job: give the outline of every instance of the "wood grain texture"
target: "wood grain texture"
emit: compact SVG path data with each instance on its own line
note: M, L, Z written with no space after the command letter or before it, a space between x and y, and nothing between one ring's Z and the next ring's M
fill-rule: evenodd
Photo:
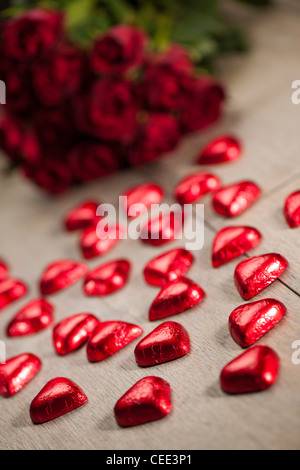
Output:
M299 229L290 230L283 219L282 210L285 197L300 186L300 137L299 130L300 108L291 104L291 82L299 77L299 17L283 6L252 19L249 13L249 26L254 46L248 56L235 57L221 64L222 76L229 88L229 104L225 119L208 133L195 135L185 140L172 157L141 170L131 170L71 193L59 199L50 199L16 175L8 179L1 179L0 190L1 238L1 256L8 260L13 275L25 280L31 288L27 297L4 310L0 317L0 338L6 341L8 357L27 351L42 357L43 367L37 377L17 395L9 399L0 398L0 449L287 449L300 447L300 367L292 363L292 341L300 339ZM136 366L133 353L136 342L102 363L92 365L87 361L84 348L69 356L57 358L51 342L51 328L32 337L5 339L5 327L18 308L38 294L38 280L43 269L52 260L62 258L80 259L77 234L66 234L62 229L62 217L69 208L87 198L97 198L104 202L117 203L118 194L129 186L151 179L162 183L166 189L166 201L171 201L174 187L178 180L196 169L193 164L198 150L211 137L223 131L234 133L242 138L245 148L243 159L233 164L208 168L217 173L225 183L251 178L263 187L262 198L246 213L233 221L237 224L252 224L262 231L265 240L251 254L278 251L287 257L290 266L280 282L276 282L257 298L274 297L285 303L288 313L281 323L261 341L275 349L281 358L280 378L274 387L262 393L233 397L221 393L218 380L221 368L242 351L229 336L227 324L229 313L243 302L233 284L233 273L236 261L215 270L210 265L211 244L216 230L232 222L212 213L209 197L205 198L205 243L203 249L195 253L196 260L188 275L206 290L206 298L199 306L176 317L190 333L192 349L189 355L173 362L145 369ZM81 281L50 298L56 307L55 316L56 322L73 313L90 311L103 320L118 319L138 323L148 333L159 323L147 321L148 308L159 289L145 285L141 273L145 262L167 248L154 249L136 241L124 240L106 256L88 262L89 267L126 255L134 263L130 283L121 291L102 299L84 297ZM135 428L120 429L114 420L113 407L118 398L137 380L148 375L160 376L171 382L174 410L166 419ZM88 404L63 417L40 426L32 426L28 411L31 400L46 382L56 376L67 376L81 386L89 398ZM176 240L170 247L183 245Z

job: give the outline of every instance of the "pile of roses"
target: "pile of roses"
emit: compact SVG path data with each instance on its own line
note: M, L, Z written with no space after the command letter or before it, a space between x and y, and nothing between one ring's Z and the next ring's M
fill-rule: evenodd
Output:
M152 51L147 36L143 31L133 26L122 24L115 26L95 39L89 50L84 50L71 43L66 34L63 12L35 9L0 23L0 79L6 84L6 104L1 105L0 132L0 147L15 166L20 166L24 174L39 186L52 193L59 194L75 184L91 181L125 167L153 161L163 154L172 150L184 134L205 128L219 117L224 97L223 87L209 76L197 77L191 59L181 46L173 45L163 52Z

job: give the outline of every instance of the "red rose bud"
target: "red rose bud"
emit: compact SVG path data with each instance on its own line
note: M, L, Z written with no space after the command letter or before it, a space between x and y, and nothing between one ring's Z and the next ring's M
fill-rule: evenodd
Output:
M180 132L179 125L176 119L167 114L159 113L150 113L148 116L146 121L139 127L135 141L132 147L129 151L129 163L135 166L144 163L150 162L155 160L165 153L169 152L175 148L180 138Z
M223 87L212 79L208 77L202 78L194 79L190 87L187 89L185 102L181 111L181 123L184 131L191 132L203 129L216 121L220 117L223 102L225 98Z
M14 117L7 115L3 115L0 120L0 149L9 157L13 160L18 160L20 153L20 149L22 141L22 133L20 125L18 121Z
M115 173L120 168L121 164L119 160L119 156L115 147L110 144L110 145L96 141L83 141L75 145L70 151L68 157L68 161L72 170L72 172L76 180L86 182Z
M128 25L122 24L113 27L110 29L100 37L94 41L90 55L91 66L94 72L102 74L118 74L136 68L142 64L144 51L147 40L145 33L143 31Z
M35 184L51 194L56 195L64 193L70 187L73 182L73 175L71 174L70 167L61 159L47 158L40 162L38 162L34 165L25 165L24 170L25 176L35 182Z
M34 92L40 103L44 106L49 107L58 106L66 99L78 91L82 82L84 65L83 60L83 53L78 49L65 42L60 42L45 59L33 64L32 69L32 79Z
M88 94L79 98L76 106L78 127L84 134L101 139L127 143L132 141L136 131L137 127L136 115L139 108L135 89L133 83L126 80L118 79L106 78L96 82L92 87Z
M5 51L8 56L18 61L27 61L38 57L45 56L51 49L59 36L63 31L63 18L62 13L40 9L32 9L20 15L6 21L3 26L2 32L2 36L5 47Z

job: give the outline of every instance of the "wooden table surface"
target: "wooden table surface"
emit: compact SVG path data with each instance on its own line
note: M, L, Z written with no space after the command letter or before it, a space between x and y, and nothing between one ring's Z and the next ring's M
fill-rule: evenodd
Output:
M0 318L0 338L6 341L7 358L23 352L37 353L44 363L41 371L20 393L9 399L1 398L0 427L0 449L287 449L300 447L300 366L292 363L292 342L300 339L300 229L289 229L281 213L285 197L300 186L300 107L291 103L291 82L300 78L300 38L299 34L300 6L298 2L288 1L269 11L256 13L234 12L236 18L246 24L253 47L249 54L224 59L220 65L221 77L228 88L228 104L224 119L208 132L191 136L183 142L173 155L140 171L130 170L106 180L70 193L59 199L48 198L17 175L0 181L1 254L10 264L13 275L25 280L31 288L28 295L2 312ZM77 234L66 234L62 228L62 217L69 208L88 198L97 198L104 202L116 203L120 192L130 186L150 179L162 183L166 191L166 202L171 201L174 185L185 175L197 169L194 164L197 151L212 137L222 132L232 132L241 138L245 148L243 158L233 164L210 168L226 183L252 178L264 189L260 200L244 214L235 219L233 223L253 225L261 231L264 237L262 244L252 251L252 255L274 251L279 252L289 260L289 267L284 276L256 298L274 297L285 303L288 313L279 325L261 341L274 348L281 358L280 376L274 387L262 393L228 397L220 389L218 380L221 367L242 352L229 335L227 324L229 313L243 302L234 286L233 273L237 260L216 270L210 264L211 246L216 230L232 222L213 213L209 198L205 199L205 243L203 249L194 253L196 260L188 275L202 286L208 295L199 306L172 319L182 323L190 333L192 348L190 354L173 362L145 369L136 366L133 353L136 342L102 363L92 365L87 361L84 348L71 355L59 358L55 353L51 341L51 328L31 337L9 339L5 337L5 327L19 307L38 294L38 281L43 268L55 259L68 258L80 259ZM55 317L58 321L71 314L89 310L103 320L118 319L138 323L147 334L158 324L147 321L148 307L159 290L145 284L141 272L146 261L168 248L150 248L138 241L123 240L111 253L88 262L89 267L126 255L133 263L132 279L123 290L102 299L83 296L80 282L50 298L56 307ZM170 382L173 392L173 412L163 420L128 429L118 428L113 415L113 407L118 398L139 379L148 375L158 375ZM28 412L31 400L48 380L56 376L68 376L82 387L89 399L86 405L71 413L39 427L32 424ZM177 241L167 246L172 247L183 245Z

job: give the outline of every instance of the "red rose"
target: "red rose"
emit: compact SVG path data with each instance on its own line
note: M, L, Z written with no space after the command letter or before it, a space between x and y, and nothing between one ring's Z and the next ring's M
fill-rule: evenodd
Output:
M39 9L33 9L15 18L8 20L4 25L2 32L2 38L4 45L5 54L11 58L20 61L27 61L34 58L44 56L52 48L58 37L62 32L62 23L63 17L61 13Z
M119 141L125 143L132 141L134 135L137 127L136 116L138 109L138 101L135 95L134 87L132 83L126 80L110 79L104 79L95 83L88 94L80 98L76 106L78 127L83 133L89 136L96 137L106 140Z
M41 103L45 106L56 106L76 92L81 85L83 72L83 53L78 49L64 42L56 47L47 58L38 62L33 64L32 69L32 79L34 92Z
M76 130L73 118L73 110L67 103L56 108L42 108L37 111L36 112L33 117L33 124L40 143L46 150L56 148L66 148L75 142L76 136Z
M25 166L24 171L25 176L33 181L40 187L52 194L60 194L66 191L71 185L73 181L73 177L69 165L62 160L62 158L56 157L50 157L48 156L36 165L29 165Z
M187 91L186 99L181 114L181 121L183 130L188 132L192 131L196 131L204 128L216 121L220 116L222 104L225 98L224 90L222 86L209 77L194 79L192 85Z
M0 69L0 79L3 80L6 86L6 104L5 106L8 111L14 114L21 114L26 117L30 115L35 106L31 86L31 81L28 66L25 64L16 62L1 56Z
M143 62L143 54L146 42L146 35L140 30L134 27L126 25L118 25L113 27L94 42L90 55L91 66L94 72L103 74L110 73L118 74L130 69L138 67Z
M148 117L145 123L141 125L135 142L132 148L129 152L129 162L133 165L137 165L145 162L146 163L155 160L163 154L172 151L177 144L180 138L180 129L177 120L168 114L158 113L153 113L148 115Z
M84 141L77 144L72 148L68 157L68 162L77 181L88 181L111 174L119 169L119 164L116 150L111 146L95 141Z
M168 110L168 111L181 109L184 103L186 90L191 87L193 66L185 50L179 46L172 46L166 53L154 59L146 68L144 80L142 87L143 93L145 97L146 106L154 110Z
M20 152L23 162L31 164L37 164L41 160L42 154L40 144L35 132L36 131L32 128L24 133L20 148Z
M7 115L0 118L0 149L9 157L13 160L18 160L22 138L22 133L20 125L18 121L13 117Z

